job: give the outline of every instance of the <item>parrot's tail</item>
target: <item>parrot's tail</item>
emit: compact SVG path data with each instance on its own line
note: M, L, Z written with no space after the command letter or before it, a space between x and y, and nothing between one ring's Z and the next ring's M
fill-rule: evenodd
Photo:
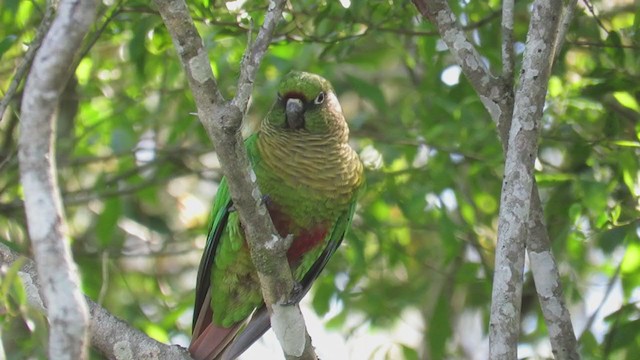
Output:
M206 295L204 302L207 306L200 311L194 327L191 343L189 347L189 351L192 357L196 360L231 360L235 359L239 356L268 330L270 326L270 321L268 313L265 306L261 307L252 314L249 321L240 322L228 328L221 327L217 326L212 323L213 313L210 306L210 289Z
M224 359L228 356L223 356L223 352L235 337L242 323L241 323L230 328L224 328L209 324L198 336L193 338L189 348L189 351L192 357L197 360L207 360Z
M189 351L192 357L196 360L212 360L219 359L224 351L236 335L241 327L242 322L231 327L227 328L217 326L212 323L213 314L209 305L211 300L210 289L206 295L204 302L205 306L200 312L194 326L191 343L189 347Z

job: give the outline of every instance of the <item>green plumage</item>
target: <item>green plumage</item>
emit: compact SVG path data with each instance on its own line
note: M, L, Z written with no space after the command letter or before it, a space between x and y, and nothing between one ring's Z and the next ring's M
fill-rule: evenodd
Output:
M358 192L363 182L362 165L357 155L348 145L348 128L337 99L329 82L315 74L292 72L282 80L276 101L257 133L248 138L245 143L261 192L268 197L267 206L273 222L281 236L294 235L294 240L288 254L294 277L303 287L305 293L340 243L351 222ZM252 263L237 213L230 210L231 202L226 180L222 180L215 199L207 243L199 272L194 323L194 340L204 332L204 325L209 322L217 329L237 329L263 302L257 275ZM200 314L211 313L206 310L212 310L212 319L198 320ZM219 347L226 348L234 335ZM205 324L196 325L197 320ZM213 353L221 353L220 348Z

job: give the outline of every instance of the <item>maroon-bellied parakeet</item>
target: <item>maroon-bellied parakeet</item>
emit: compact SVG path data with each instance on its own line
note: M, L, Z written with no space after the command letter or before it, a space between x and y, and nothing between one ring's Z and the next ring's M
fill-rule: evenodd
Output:
M277 98L270 111L260 124L259 130L244 142L261 192L265 195L267 208L277 231L282 236L293 235L293 241L287 255L294 279L301 284L299 299L306 293L339 245L350 225L354 212L357 195L363 183L363 166L357 154L348 144L349 130L337 98L330 83L319 75L302 72L291 72L283 78L278 88ZM232 359L238 356L269 329L270 323L263 301L259 280L250 256L238 215L233 209L226 181L222 179L214 203L207 241L198 274L192 340L189 350L195 359Z

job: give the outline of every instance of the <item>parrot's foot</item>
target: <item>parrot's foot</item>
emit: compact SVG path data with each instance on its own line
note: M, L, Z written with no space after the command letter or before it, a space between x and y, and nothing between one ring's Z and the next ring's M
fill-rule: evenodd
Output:
M288 298L285 302L280 305L285 306L290 306L298 304L301 301L305 294L305 292L302 285L298 282L294 281L294 284L290 294Z
M270 196L267 194L263 194L261 200L261 205L264 205L268 207L273 204Z

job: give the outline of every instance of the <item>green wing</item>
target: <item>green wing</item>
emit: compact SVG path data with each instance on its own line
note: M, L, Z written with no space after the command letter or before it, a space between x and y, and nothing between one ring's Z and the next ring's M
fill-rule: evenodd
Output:
M223 178L216 194L209 224L207 240L199 267L197 277L195 301L192 327L195 329L196 322L202 310L206 307L210 306L209 302L205 303L206 296L210 286L210 278L216 250L227 223L231 208L232 203L226 179L227 178Z
M232 202L226 178L223 177L216 194L209 222L207 241L204 250L198 271L196 287L193 321L192 325L194 329L201 310L210 308L209 301L205 301L211 284L211 274L215 256L222 236L229 220L229 215L232 211ZM248 151L249 159L253 166L258 161L255 147L257 135L256 133L245 140L244 144Z

